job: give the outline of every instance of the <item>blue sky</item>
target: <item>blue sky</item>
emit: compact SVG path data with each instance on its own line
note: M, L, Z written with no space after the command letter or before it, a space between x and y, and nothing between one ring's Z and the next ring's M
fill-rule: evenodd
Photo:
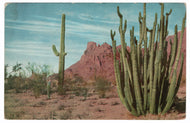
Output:
M58 62L59 58L54 55L51 48L54 43L59 51L60 38L61 22L61 17L62 13L66 13L66 35L65 40L67 56L66 57L66 68L78 61L85 50L88 42L91 41L97 42L97 44L102 44L106 42L111 45L110 32L111 28L116 31L116 39L119 45L119 34L118 30L119 20L116 10L118 5L122 13L127 21L127 27L126 40L128 44L129 38L129 32L132 26L136 27L135 28L135 35L138 38L139 33L138 28L139 30L138 18L139 12L143 13L143 4L125 3L74 3L76 4L68 3L14 3L7 5L5 11L5 64L13 65L17 63L15 62L26 64L29 62L34 62L38 64L49 64L56 73L58 69ZM169 35L173 34L174 30L174 25L177 24L180 31L181 27L182 19L184 17L186 9L184 3L166 3L165 6L165 13L172 9L172 13L169 18ZM160 5L156 3L148 3L147 6L147 27L152 28L154 17L155 12L159 13L158 14L158 19L160 16Z

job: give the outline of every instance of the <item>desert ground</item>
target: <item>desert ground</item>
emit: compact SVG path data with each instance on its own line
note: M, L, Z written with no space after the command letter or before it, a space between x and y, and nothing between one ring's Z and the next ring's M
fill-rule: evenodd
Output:
M142 116L136 117L130 114L121 102L116 92L116 87L112 87L110 91L106 93L104 98L100 98L97 92L88 93L88 96L86 98L83 96L76 96L75 94L69 93L65 95L59 95L55 92L52 94L50 99L47 98L47 95L42 95L36 99L32 92L33 91L27 91L23 93L15 93L14 90L9 90L5 95L5 116L4 114L6 120L15 119L47 119L64 120L68 119L75 120L80 120L78 119L84 120L88 119L89 120L166 120L164 119L170 120L174 120L185 119L186 115L185 111L186 99L186 84L182 83L178 92L177 97L173 106L167 114L163 115L153 115L147 114L146 116Z

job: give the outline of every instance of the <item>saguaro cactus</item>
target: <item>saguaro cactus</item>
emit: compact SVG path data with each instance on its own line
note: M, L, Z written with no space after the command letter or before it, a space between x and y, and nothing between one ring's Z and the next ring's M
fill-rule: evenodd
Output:
M117 86L118 94L122 102L125 106L132 114L137 116L149 113L156 114L164 114L170 109L172 105L179 87L182 75L183 63L183 54L181 54L181 48L185 25L186 15L183 20L181 32L181 36L178 45L177 28L177 24L175 27L175 34L173 44L170 40L171 49L171 53L167 53L167 43L166 38L168 34L168 18L172 11L172 10L164 16L164 5L162 2L161 7L161 15L160 24L157 24L157 12L155 15L155 20L153 24L153 29L148 29L146 25L146 4L144 4L144 9L143 18L139 12L139 30L140 35L139 37L139 42L134 35L134 26L130 31L130 53L126 48L125 36L127 25L127 21L126 19L123 28L123 16L120 12L117 6L117 12L120 19L119 31L120 35L121 45L121 49L116 49L116 40L113 39L116 33L111 30L111 35L113 50L114 65L115 75ZM120 59L116 59L116 52L120 52ZM180 62L180 70L178 74L177 67ZM150 36L147 37L148 32ZM177 50L177 45L179 46ZM147 41L149 38L149 42ZM144 46L142 49L142 45Z
M59 56L59 79L58 88L58 92L62 92L61 91L63 87L64 77L64 73L65 59L65 55L67 55L67 53L65 53L65 14L62 14L62 18L61 33L61 37L60 48L60 52L58 52L55 46L56 45L52 45L52 47L53 51L56 56Z

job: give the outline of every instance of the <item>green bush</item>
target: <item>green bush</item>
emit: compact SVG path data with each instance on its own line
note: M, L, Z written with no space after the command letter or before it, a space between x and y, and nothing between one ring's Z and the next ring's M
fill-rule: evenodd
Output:
M47 94L46 81L46 76L42 74L37 74L33 73L33 74L29 81L31 86L31 88L35 97L37 98L41 95Z
M109 81L104 78L100 77L96 77L95 82L95 88L98 93L98 94L100 98L104 98L106 96L106 92L110 90L110 86L111 87L109 82L107 82Z

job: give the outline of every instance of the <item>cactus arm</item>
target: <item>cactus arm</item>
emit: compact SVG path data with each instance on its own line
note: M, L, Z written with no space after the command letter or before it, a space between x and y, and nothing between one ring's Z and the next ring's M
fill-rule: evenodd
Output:
M133 86L132 88L133 85L130 86L130 84L129 80L130 82L129 78L130 80L128 73L129 72L124 72L124 77L126 77L122 80L125 82L125 85L123 85L124 87L125 99L129 105L131 110L131 113L136 116L139 116L141 114L137 113L137 112L134 106L133 105L134 102L133 99L134 101L132 93ZM121 70L123 66L123 64L122 66L123 62L121 59ZM120 51L120 53L122 57L122 53ZM124 59L127 60L127 58Z
M147 76L147 35L146 20L146 5L144 2L144 6L143 19L143 25L144 29L143 27L144 31L143 29L144 35L143 33L144 39L143 37L144 41L144 110L145 110L147 106L147 102L148 92L146 91L148 91Z
M169 102L170 100L170 103L167 103L161 114L163 115L169 110L173 103L174 99L175 98L170 98Z
M138 107L140 112L143 114L144 114L143 106L142 95L141 97L142 93L141 95L141 89L138 76L137 67L137 60L136 62L137 57L136 54L137 54L135 49L134 40L134 28L133 26L131 32L130 30L130 34L131 40L130 38L131 50L132 54L131 55L132 62L133 76L134 83L135 95L136 100L137 104L137 108Z
M134 101L132 93L133 89L132 91L133 87L133 85L130 85L130 81L129 83L130 79L128 73L129 72L124 72L124 77L126 77L122 80L125 82L124 93L125 91L125 97L131 109L132 114L134 114L136 116L141 115L138 113L137 112L133 105L134 102L133 99ZM122 59L121 62L122 63L123 63ZM127 58L124 59L127 60ZM122 57L122 52L121 55Z
M131 111L131 107L129 105L127 98L124 97L121 87L121 82L120 73L119 66L119 62L117 59L115 64L116 66L115 65L116 69L115 68L116 72L115 70L116 74L114 75L117 75L117 83L116 81L118 94L119 96L121 101L128 110Z
M56 48L55 45L52 45L52 49L55 55L58 56L59 56L59 53Z
M183 40L184 30L185 29L186 14L185 17L183 18L183 24L182 23L181 36L180 36L179 46L178 45L177 54L176 54L175 63L174 63L174 70L177 69L178 63L179 63L180 54L181 54L182 40ZM172 75L171 73L170 75ZM172 73L172 72L171 72Z
M124 73L123 60L120 60L120 73L121 73L120 77L121 81L120 85L122 90L123 95L125 95L124 92L124 85L125 87L124 82ZM122 54L120 49L118 49L118 51L120 55L121 58L122 56Z
M183 52L181 58L180 72L179 74L177 83L175 91L175 96L177 94L181 81L183 70L184 56Z
M160 32L159 24L157 24L157 30L156 39L154 53L154 64L155 62L156 56L158 49L158 43Z
M111 33L112 45L113 54L114 62L114 68L116 81L118 94L120 98L121 101L128 110L131 111L131 109L128 103L127 99L124 98L124 94L122 93L121 84L120 85L121 81L120 74L119 65L119 61L116 60L116 41L114 40L115 32L115 30L113 34L111 29Z
M125 99L126 99L130 107L131 111L132 114L136 116L139 116L140 114L140 112L139 114L133 105L134 102L133 99L131 92L131 87L129 85L128 81L129 81L128 74L129 73L125 73L128 79L126 82L125 80L125 86L124 90L126 95L125 94Z
M152 38L153 30L148 31L150 32L149 35L149 42L148 51L152 50L151 49L152 44L151 46L152 43ZM149 51L149 53L150 53L150 52Z
M113 34L111 29L111 35L112 43L113 57L114 63L114 67L116 82L117 86L120 87L119 85L121 84L119 84L121 80L120 79L120 75L119 66L119 62L117 65L116 54L116 40L114 40L114 37L116 33L115 34L115 30ZM120 92L119 88L118 89Z
M120 13L119 8L118 6L117 8L117 12L120 19L120 23L119 30L121 41L121 59L123 64L124 70L124 75L125 87L125 91L128 97L126 99L134 115L135 114L137 115L136 111L132 104L132 102L133 98L132 100L131 90L128 89L130 89L130 85L128 79L128 75L129 73L129 78L132 82L132 79L131 70L130 70L128 61L126 57L126 48L125 37L124 33L125 34L127 27L127 20L125 20L124 27L124 29L122 29L123 20L121 19L123 19L123 15ZM130 99L127 99L128 98Z
M122 21L123 21L122 18L123 20L123 15L121 14L119 10L119 6L117 6L117 13L120 19L120 21L119 32L122 28L122 24L123 26Z
M160 30L159 45L159 51L161 56L160 57L160 63L157 65L159 66L158 71L158 87L160 87L161 81L160 83L161 73L162 60L163 54L163 41L164 27L164 4L163 3L159 4L161 5L161 14L160 19L161 17L160 24Z
M171 81L169 88L169 91L166 99L167 103L164 109L163 110L162 114L165 114L166 112L171 106L173 102L176 92L175 93L176 87L177 71L177 67L179 62L179 58L180 56L182 43L185 26L186 16L186 14L184 18L183 17L183 22L181 32L180 40L178 48L177 53L176 59L174 65L173 73ZM178 81L180 81L179 79Z
M170 9L169 13L166 13L166 23L164 31L165 36L164 40L167 36L168 32L167 33L168 25L168 18L171 13L172 13L172 9Z
M175 69L174 71L173 75L174 74L171 81L172 81L171 86L170 84L171 89L170 87L168 94L167 99L166 98L167 103L164 109L163 110L162 114L164 114L169 110L172 105L176 95L179 88L179 87L181 80L183 67L184 55L182 54L181 58L180 73L178 79L177 81L177 77L177 72ZM177 82L177 83L176 85L176 80Z
M177 24L175 27L175 34L173 44L171 50L171 59L169 67L169 72L170 74L172 69L176 56L177 50L178 40L178 36L177 31L178 33Z
M131 71L130 70L128 60L127 61L126 48L125 37L124 35L126 31L127 26L127 22L125 19L124 28L122 28L123 21L122 19L123 17L119 10L119 7L117 7L117 12L120 19L120 23L119 30L121 41L121 51L120 60L123 65L124 69L124 78L125 84L124 91L126 95L125 96L126 105L127 103L129 107L130 105L130 107L132 114L136 115L140 115L138 114L137 114L136 110L133 105L132 102L133 104L133 100L130 88L129 79L132 81Z
M139 12L139 27L140 37L139 44L141 47L143 37L142 26L142 21L140 20L143 20L143 17L141 17L141 12Z
M154 71L154 68L153 70L154 66L154 44L155 36L157 21L157 12L155 15L155 19L153 29L152 44L151 43L152 47L151 45L150 56L149 66L150 70L149 68L150 72L149 70L150 76L149 84L150 86L150 94L152 94L152 86L154 74L153 75ZM151 98L152 99L150 95L149 100L149 102L151 102Z
M158 76L158 71L159 67L158 69L159 62L161 58L161 56L160 52L157 51L156 56L156 57L154 65L155 66L154 71L154 77L151 91L151 95L149 96L151 96L150 109L150 113L152 113L153 114L155 110L155 106L156 96L156 88Z
M123 104L124 104L124 94L123 96L121 90L120 85L120 80L121 82L120 78L119 63L116 59L116 41L114 40L115 32L115 30L113 34L111 29L111 33L112 45L113 54L114 66L115 76L116 80L117 88L119 95L120 98Z
M65 56L68 54L64 52L63 51L62 55Z
M139 29L140 37L139 44L137 46L137 53L138 67L139 71L141 67L141 55L142 57L141 50L142 40L143 36L142 31L142 24L141 19L142 21L143 17L141 17L141 12L139 12Z
M149 33L149 46L147 48L147 61L148 65L147 63L148 69L146 70L147 72L147 74L146 77L147 75L146 79L149 80L150 72L150 63L149 65L150 61L150 57L151 53L150 54L152 43L152 41L153 29L149 30L147 30ZM148 28L147 27L147 29L148 29Z
M167 96L166 101L167 102L165 107L164 108L162 112L162 114L165 114L170 108L173 102L174 98L174 96L176 85L175 86L177 79L177 72L178 71L174 70L173 75L171 80L172 82L169 87L169 91Z
M161 74L162 78L160 79L161 83L160 87L158 91L159 91L159 94L157 99L159 100L158 103L158 112L159 114L162 110L162 105L163 99L166 97L162 94L165 92L167 92L167 88L164 88L165 85L168 84L168 81L165 80L170 80L166 78L168 78L168 73L167 72L168 68L167 59L165 59L167 58L163 59L163 61L164 65L163 63ZM166 40L164 43L164 54L167 54L167 46L168 42Z
M120 23L119 30L121 41L121 48L122 58L124 66L124 72L128 72L129 73L129 77L132 82L132 77L131 72L129 66L128 60L125 60L126 54L125 50L126 51L125 36L125 34L127 26L127 22L125 19L124 29L122 29L123 20L121 19L123 19L123 15L121 14L119 10L119 5L117 8L117 12L120 19Z

